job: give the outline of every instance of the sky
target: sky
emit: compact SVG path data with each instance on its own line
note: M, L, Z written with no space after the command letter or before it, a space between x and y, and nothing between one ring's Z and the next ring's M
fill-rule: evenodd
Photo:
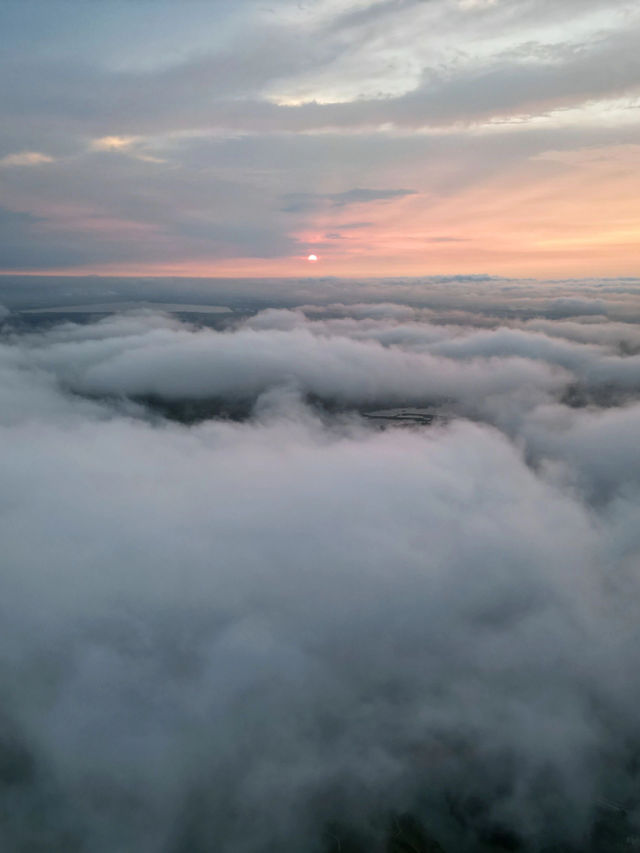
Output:
M3 0L0 9L0 271L17 273L219 276L406 276L476 273L528 277L630 276L638 273L640 220L640 7L635 0L394 0L182 0L109 0Z

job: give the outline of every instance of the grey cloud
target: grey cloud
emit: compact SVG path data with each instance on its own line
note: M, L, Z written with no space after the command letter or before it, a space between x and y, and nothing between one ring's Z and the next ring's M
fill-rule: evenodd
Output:
M339 15L331 21L330 26L331 30L342 31L360 27L381 21L386 22L390 16L411 8L421 3L430 2L432 0L378 0L362 8L347 11Z
M26 115L69 122L70 128L96 134L119 132L140 133L166 130L220 127L265 131L377 126L387 123L410 127L477 121L493 117L543 113L549 109L637 90L640 75L635 48L637 37L632 24L629 32L613 32L578 49L563 44L543 58L505 56L445 73L438 69L425 69L423 81L415 91L396 97L355 101L347 104L307 104L297 107L282 107L264 101L259 95L266 81L277 78L292 68L292 75L304 73L311 66L327 66L350 47L348 43L319 39L305 42L312 49L303 49L288 30L251 34L256 43L248 54L246 43L218 56L191 58L171 68L147 72L112 72L70 61L53 63L36 60L14 62L6 68L4 99L6 116L21 122ZM607 66L607 75L599 73Z
M348 230L354 230L358 229L365 228L372 225L372 222L362 221L364 222L354 222L340 223L336 225L336 228L341 231Z
M0 228L2 232L0 243L0 266L5 269L24 270L42 269L80 265L93 262L110 261L117 253L124 261L136 255L139 250L126 240L120 239L114 240L97 235L93 240L82 241L72 234L59 230L47 228L48 218L3 208L0 211Z
M247 28L238 43L225 46L219 53L191 56L170 66L144 70L112 70L85 60L81 63L72 58L53 60L37 57L10 58L5 64L4 107L7 116L22 116L26 113L46 117L59 116L83 124L97 132L101 127L113 133L113 122L119 125L118 130L137 124L142 128L155 118L165 123L172 114L181 113L186 118L195 115L194 110L200 110L200 120L214 117L212 106L219 100L240 95L246 98L259 94L266 82L289 73L292 66L300 71L331 61L340 46L323 41L302 45L285 30L264 25L258 30Z
M458 122L474 122L515 115L540 115L552 109L637 91L640 79L640 63L630 49L637 37L634 32L585 47L579 52L561 51L554 62L520 62L507 58L495 61L491 66L465 70L448 76L437 72L426 72L422 84L411 93L393 98L363 100L347 104L307 104L297 107L275 107L270 111L263 109L255 115L257 129L320 129L324 127L348 127L377 126L390 123L400 127L441 126ZM609 69L607 75L600 74L603 65Z
M20 231L2 247L15 263L5 262L5 268L26 268L66 266L122 260L159 261L178 257L221 256L270 257L289 254L294 250L294 241L289 237L282 217L271 215L275 204L274 194L232 174L226 177L190 169L165 168L118 154L95 153L79 162L64 162L52 165L47 176L14 178L5 182L5 200L29 205L47 212L20 221Z
M322 194L318 193L295 193L285 196L286 205L283 210L289 212L294 212L317 209L327 206L332 207L342 207L350 205L390 200L416 194L416 190L404 189L382 189L354 188L342 192Z
M218 169L233 173L237 169L262 175L273 170L280 176L279 180L295 187L323 188L340 169L347 169L349 174L358 176L358 183L366 187L372 173L399 174L406 179L407 169L419 174L427 157L434 169L428 173L428 186L419 189L446 195L490 177L511 164L517 164L551 150L567 152L601 146L632 144L638 139L637 127L526 127L521 125L515 134L511 128L496 125L489 134L468 134L462 127L432 134L362 132L357 134L342 134L328 131L318 134L277 133L264 135L250 134L241 136L189 138L169 150L171 156L179 163L201 169ZM445 168L454 161L456 169ZM399 162L403 168L400 173L397 169Z
M448 3L436 0L375 0L364 7L339 14L331 23L331 27L337 29L350 28L357 29L361 27L366 30L372 24L381 23L384 28L392 24L394 16L427 4L436 7L440 15L447 20L450 26L465 30L465 24L477 27L481 29L500 26L503 31L521 27L527 23L536 22L543 18L548 21L570 18L578 13L600 10L610 11L616 3L608 3L604 0L570 0L561 6L547 0L518 0L509 4L499 3L483 3L469 4Z
M0 208L0 225L3 230L7 230L13 231L36 224L42 221L42 219L31 214L17 211L13 211L5 208Z
M339 207L356 203L366 203L371 201L386 200L403 197L416 194L416 190L406 189L397 189L375 190L363 188L355 188L350 190L338 193L330 194L327 197L334 205Z

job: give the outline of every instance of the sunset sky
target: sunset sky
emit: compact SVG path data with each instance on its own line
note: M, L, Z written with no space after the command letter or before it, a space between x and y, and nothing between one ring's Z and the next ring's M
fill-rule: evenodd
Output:
M132 275L362 276L473 273L537 277L632 276L640 269L640 8L637 0L230 0L92 0L3 0L0 9L0 272Z

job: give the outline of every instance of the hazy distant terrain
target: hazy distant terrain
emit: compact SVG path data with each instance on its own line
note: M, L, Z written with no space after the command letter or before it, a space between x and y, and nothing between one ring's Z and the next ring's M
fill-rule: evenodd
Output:
M54 279L0 276L0 610L0 849L10 851L88 853L376 853L469 853L508 850L555 853L611 853L640 849L640 620L640 279L535 282L485 277L339 280Z

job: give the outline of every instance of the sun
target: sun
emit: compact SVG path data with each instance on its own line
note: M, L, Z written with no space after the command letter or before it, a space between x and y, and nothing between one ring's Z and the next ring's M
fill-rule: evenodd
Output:
M317 255L312 253L308 255L307 259L309 262L314 263L318 261L318 257Z

